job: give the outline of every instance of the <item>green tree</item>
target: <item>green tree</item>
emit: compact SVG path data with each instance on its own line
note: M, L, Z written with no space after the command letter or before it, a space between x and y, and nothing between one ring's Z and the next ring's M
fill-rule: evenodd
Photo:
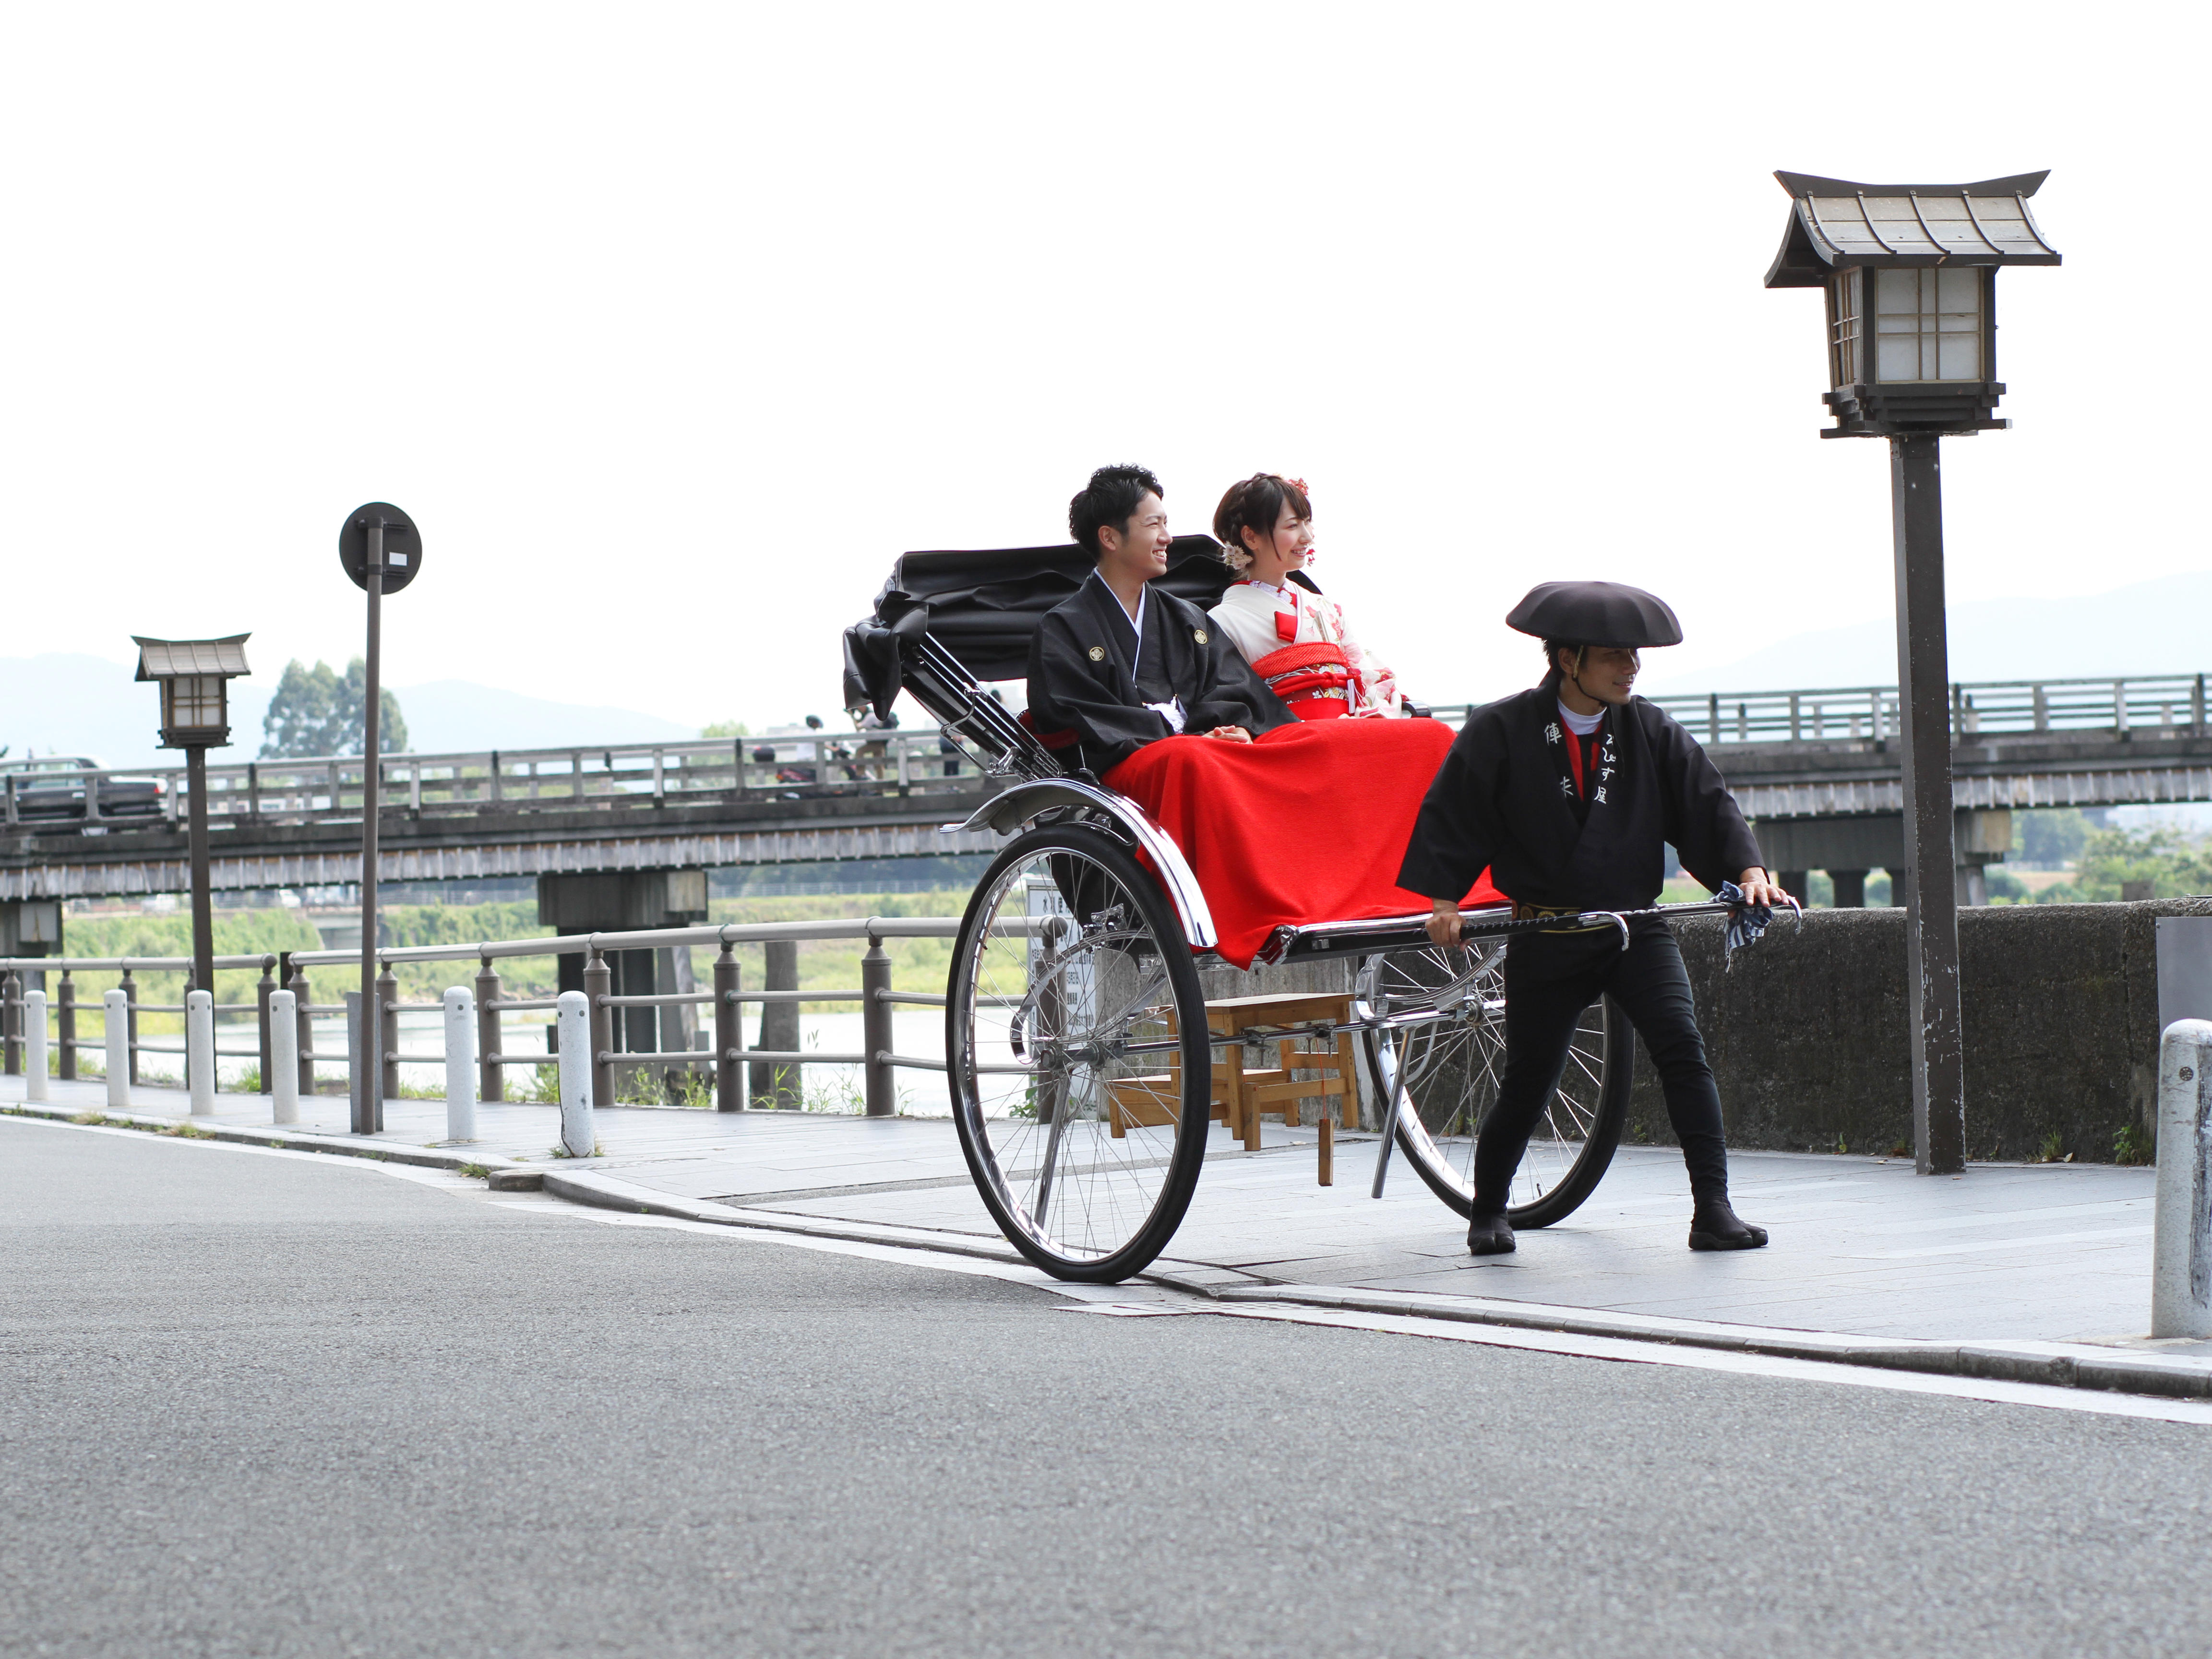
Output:
M702 729L701 734L702 739L730 738L744 738L751 735L745 722L726 720L710 724Z
M2079 809L2056 809L2023 811L2015 814L2013 852L2026 864L2055 869L2081 855L2091 830Z
M258 755L262 758L309 757L335 752L325 744L336 694L337 677L326 663L319 662L312 671L296 658L288 663L264 717L264 740Z
M2111 902L2121 899L2123 883L2148 882L2154 898L2212 894L2212 858L2204 844L2169 828L2159 827L2136 833L2119 829L2089 834L2074 880L2037 895L2039 902Z
M2119 899L2122 883L2149 882L2155 898L2212 893L2212 861L2204 845L2172 829L2161 827L2135 833L2117 830L2090 834L2078 863L2081 873L2077 884L2087 898Z
M320 660L310 670L296 659L288 663L264 718L264 741L259 753L262 758L321 757L362 752L365 733L366 659L355 658L342 677ZM398 701L390 688L380 688L379 750L390 753L406 750L407 731Z

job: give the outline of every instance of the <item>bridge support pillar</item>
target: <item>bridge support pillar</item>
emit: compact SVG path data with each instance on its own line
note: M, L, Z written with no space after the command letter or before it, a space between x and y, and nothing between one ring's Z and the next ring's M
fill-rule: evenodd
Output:
M704 869L544 875L538 878L538 920L562 935L631 931L696 924L707 919L707 884ZM646 1006L606 1010L592 1003L596 1048L617 1054L672 1051L690 1046L682 1010ZM609 980L603 994L623 997L667 994L683 988L673 951L646 950L610 951L601 965ZM574 952L558 958L558 989L586 991L584 958ZM611 1105L635 1064L617 1060L601 1077L598 1104ZM664 1041L670 1033L685 1031L684 1041Z
M1785 891L1798 900L1801 904L1809 903L1808 872L1803 869L1784 869L1775 872L1777 878Z
M63 907L59 900L0 900L0 957L13 957L62 955Z
M1865 908L1865 884L1869 871L1864 868L1840 870L1832 868L1828 872L1833 888L1832 904L1834 908Z

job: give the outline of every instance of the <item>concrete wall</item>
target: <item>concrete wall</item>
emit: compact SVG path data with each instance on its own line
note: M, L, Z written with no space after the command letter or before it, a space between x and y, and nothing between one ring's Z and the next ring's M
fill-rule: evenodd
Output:
M2051 1133L2078 1161L2112 1162L2117 1131L2130 1124L2148 1139L2154 1128L2159 995L2156 918L2212 915L2212 900L2180 900L2130 904L2001 907L1960 912L1970 1158L2015 1160L2037 1156ZM1696 919L1677 925L1734 1146L1773 1149L1884 1152L1911 1142L1904 910L1884 908L1810 912L1800 925L1782 921L1724 973L1718 920ZM1626 1139L1672 1142L1656 1079L1640 1052Z

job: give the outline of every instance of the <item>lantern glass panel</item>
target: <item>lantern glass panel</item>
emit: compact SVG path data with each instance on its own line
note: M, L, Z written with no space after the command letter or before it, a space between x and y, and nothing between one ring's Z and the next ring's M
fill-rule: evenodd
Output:
M1833 321L1831 328L1832 385L1838 387L1851 386L1863 380L1863 270L1854 266L1837 273L1831 284Z
M1881 382L1966 381L1982 379L1983 278L1978 268L1936 268L1881 270L1875 273L1875 379Z
M224 678L220 675L180 676L162 683L165 697L165 727L173 732L220 730L227 726Z

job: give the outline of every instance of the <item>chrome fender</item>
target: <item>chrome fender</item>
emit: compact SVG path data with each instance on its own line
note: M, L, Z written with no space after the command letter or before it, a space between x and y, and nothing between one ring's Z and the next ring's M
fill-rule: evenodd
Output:
M944 826L945 831L988 830L1008 836L1044 811L1057 807L1077 807L1111 817L1145 852L1177 914L1188 944L1194 951L1213 949L1218 941L1207 902L1182 854L1171 837L1136 804L1106 789L1071 778L1021 783L994 798L961 824Z

